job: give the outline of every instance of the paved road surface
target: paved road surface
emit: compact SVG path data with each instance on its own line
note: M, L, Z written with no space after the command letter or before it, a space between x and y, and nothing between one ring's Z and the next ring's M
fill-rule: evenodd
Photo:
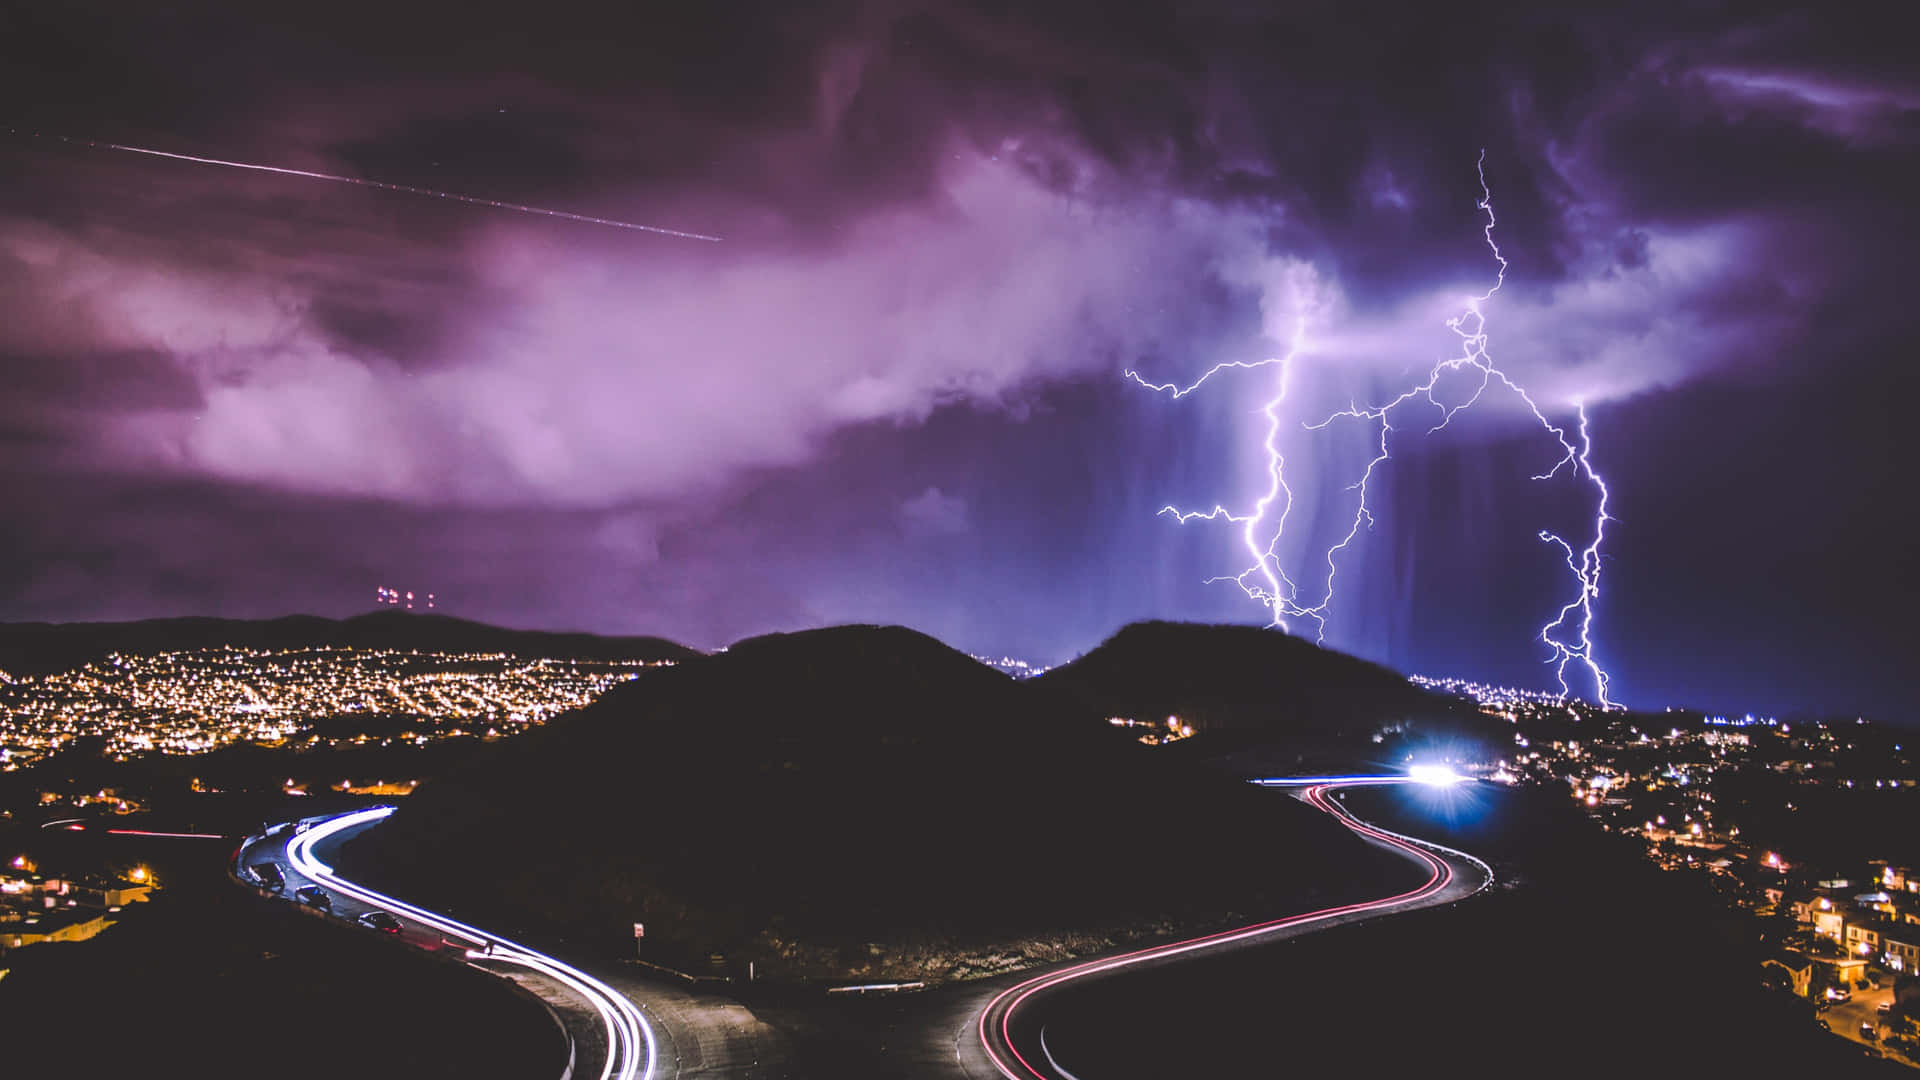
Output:
M1492 880L1491 869L1470 855L1372 826L1349 813L1332 795L1339 787L1407 782L1397 778L1350 778L1298 788L1297 797L1332 815L1369 842L1392 850L1421 866L1427 878L1417 887L1375 900L1299 914L1184 941L1055 968L989 993L954 1039L954 1056L962 1075L974 1080L1003 1077L1013 1080L1098 1080L1071 1073L1072 1063L1055 1060L1044 1036L1047 995L1072 983L1104 977L1123 970L1130 973L1232 949L1258 945L1336 925L1456 901L1476 893Z

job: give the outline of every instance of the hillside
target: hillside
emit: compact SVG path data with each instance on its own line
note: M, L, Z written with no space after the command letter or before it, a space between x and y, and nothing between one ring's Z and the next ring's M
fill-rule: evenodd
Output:
M1472 709L1414 686L1397 672L1273 629L1146 622L1127 626L1092 651L1039 677L1035 682L1104 715L1154 720L1174 715L1206 732L1235 731L1289 736L1364 735L1399 722L1478 724Z
M1226 780L1134 743L1044 686L1018 683L923 635L899 628L846 627L753 639L619 688L594 705L422 787L387 824L346 847L340 864L427 900L511 926L618 949L631 921L646 922L650 955L698 964L718 952L732 965L752 958L762 976L958 977L1012 964L1024 941L1084 952L1133 935L1295 909L1306 901L1371 889L1412 872L1290 798Z
M664 639L652 637L603 637L590 634L513 630L436 614L388 610L337 620L301 614L268 620L237 620L196 617L101 623L0 623L0 670L17 675L43 674L73 669L112 653L145 654L222 646L280 649L321 646L408 649L454 652L501 652L532 657L609 660L678 660L697 655L693 650Z

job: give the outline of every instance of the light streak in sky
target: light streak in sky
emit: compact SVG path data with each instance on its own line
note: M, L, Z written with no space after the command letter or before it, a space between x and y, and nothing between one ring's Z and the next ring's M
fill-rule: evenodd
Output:
M1304 427L1317 432L1344 418L1378 426L1372 457L1347 489L1358 493L1356 508L1345 534L1321 554L1326 570L1314 595L1303 597L1300 585L1283 569L1278 552L1294 497L1284 477L1286 460L1276 444L1280 429L1278 411L1285 400L1292 361L1307 351L1304 315L1299 320L1287 355L1256 362L1233 361L1215 365L1190 384L1153 383L1131 370L1124 374L1143 387L1179 399L1224 370L1278 366L1274 389L1261 410L1268 422L1264 445L1269 487L1248 512L1240 513L1218 506L1207 512L1188 512L1169 506L1160 511L1184 524L1197 520L1226 520L1243 525L1242 538L1254 564L1236 575L1208 579L1231 581L1272 613L1271 625L1290 630L1288 618L1312 619L1318 641L1323 643L1333 604L1339 558L1376 519L1369 503L1369 486L1381 464L1389 460L1395 409L1418 399L1439 413L1427 434L1446 428L1457 414L1475 405L1495 382L1515 394L1563 452L1553 466L1531 479L1550 480L1565 470L1590 482L1599 495L1593 542L1576 553L1570 542L1543 530L1540 538L1563 547L1580 594L1540 629L1539 637L1549 648L1563 699L1573 693L1566 679L1567 665L1578 662L1593 678L1601 706L1610 708L1609 677L1594 657L1593 602L1599 595L1600 549L1607 520L1607 487L1591 466L1586 413L1579 407L1580 431L1578 448L1563 428L1553 423L1527 391L1496 366L1489 354L1484 307L1501 289L1509 265L1494 239L1495 218L1481 151L1476 167L1482 191L1476 206L1487 215L1482 235L1498 266L1495 282L1485 293L1468 298L1465 310L1445 324L1460 339L1460 351L1435 363L1423 381L1381 404L1365 407L1356 404ZM1467 398L1450 405L1434 395L1443 378L1458 373L1477 378ZM1269 521L1275 503L1280 502L1278 513Z
M480 197L441 190L328 173L205 157L60 135L45 136L70 144L158 157L194 163L320 180L423 196L590 224L693 240L720 242L720 237ZM14 134L22 134L14 129L9 129ZM35 132L28 137L41 137Z

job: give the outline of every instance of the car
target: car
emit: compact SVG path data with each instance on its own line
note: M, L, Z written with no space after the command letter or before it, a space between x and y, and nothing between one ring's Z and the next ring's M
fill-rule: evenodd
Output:
M329 894L321 887L317 885L308 885L296 890L295 897L300 903L320 910L331 911L331 899Z
M1824 1018L1817 1018L1816 1023L1820 1029L1827 1031L1832 1031L1829 1022Z
M1862 1039L1869 1040L1875 1040L1877 1036L1875 1025L1869 1021L1862 1021L1860 1025L1860 1035Z
M397 934L401 931L402 926L398 919L388 912L381 910L372 910L362 914L355 920L361 925L387 933Z
M1851 990L1844 987L1829 987L1825 992L1825 999L1831 1003L1842 1003L1851 1000Z
M284 890L286 883L284 876L277 864L268 862L251 865L248 869L253 878L262 887L278 893Z
M1886 1016L1890 1014L1892 1009L1893 1001L1887 1001L1879 1003L1876 1010L1879 1015Z

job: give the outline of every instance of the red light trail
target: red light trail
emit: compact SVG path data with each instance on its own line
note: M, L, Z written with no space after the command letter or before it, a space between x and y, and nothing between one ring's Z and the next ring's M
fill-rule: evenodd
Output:
M1338 784L1315 785L1306 791L1305 800L1318 809L1337 817L1349 830L1400 849L1425 864L1431 871L1426 882L1412 890L1379 899L1327 908L1079 964L1029 979L999 993L981 1012L977 1027L982 1048L1000 1073L1011 1080L1058 1080L1034 1066L1016 1045L1012 1033L1013 1015L1034 994L1084 977L1199 950L1254 939L1290 927L1417 902L1445 890L1454 881L1452 867L1420 846L1423 842L1381 829L1357 818L1329 798L1327 792L1336 786L1410 782L1403 777L1344 780ZM996 1039L1012 1061L996 1050Z

